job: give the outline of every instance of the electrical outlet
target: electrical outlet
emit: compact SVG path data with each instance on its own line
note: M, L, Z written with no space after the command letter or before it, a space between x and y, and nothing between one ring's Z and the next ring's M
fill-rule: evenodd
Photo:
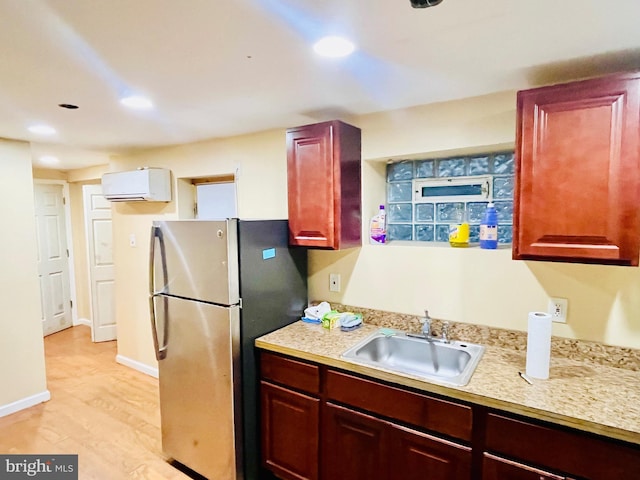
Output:
M329 290L333 292L340 292L341 289L340 280L341 279L340 274L335 274L335 273L329 275Z
M567 319L568 307L568 300L563 298L555 297L550 297L548 305L548 312L552 317L553 322L566 323Z

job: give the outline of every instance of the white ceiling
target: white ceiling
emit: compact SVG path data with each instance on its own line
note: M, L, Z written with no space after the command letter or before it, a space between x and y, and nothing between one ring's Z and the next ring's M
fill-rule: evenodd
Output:
M0 0L0 137L33 141L35 155L53 153L63 162L57 168L70 169L105 162L104 152L121 152L296 125L514 89L615 71L640 69L640 0L444 0L438 7L413 9L407 0ZM348 34L358 46L355 55L340 60L315 57L310 44L325 33ZM118 97L129 90L149 95L157 108L147 112L133 112L118 104ZM27 132L27 126L38 121L57 128L56 136L44 139ZM77 104L77 111L58 108L59 103Z

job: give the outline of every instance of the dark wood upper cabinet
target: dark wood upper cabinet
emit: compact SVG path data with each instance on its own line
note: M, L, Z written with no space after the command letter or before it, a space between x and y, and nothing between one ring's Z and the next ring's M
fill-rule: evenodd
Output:
M288 129L286 135L288 171L288 211L290 235L288 242L292 245L332 249L348 248L361 245L361 132L358 128L336 120Z
M638 266L640 250L640 73L635 72L518 92L516 146L516 187L514 211L513 259L541 260Z

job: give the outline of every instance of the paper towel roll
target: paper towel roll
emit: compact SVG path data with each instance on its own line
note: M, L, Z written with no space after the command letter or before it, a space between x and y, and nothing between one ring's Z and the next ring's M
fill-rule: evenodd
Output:
M551 343L552 319L550 314L542 312L530 312L528 315L528 330L526 360L526 374L531 377L541 379L549 379L549 370Z

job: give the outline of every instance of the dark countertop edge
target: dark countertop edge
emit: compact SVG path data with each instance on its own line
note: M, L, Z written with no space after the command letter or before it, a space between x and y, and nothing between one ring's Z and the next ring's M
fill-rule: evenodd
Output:
M448 386L387 371L316 354L301 350L274 344L258 339L255 343L256 347L263 350L281 354L308 361L371 377L380 380L415 389L428 393L436 394L486 407L504 411L510 413L571 428L588 433L595 434L640 446L640 437L638 433L581 419L558 414L473 393L454 387Z

